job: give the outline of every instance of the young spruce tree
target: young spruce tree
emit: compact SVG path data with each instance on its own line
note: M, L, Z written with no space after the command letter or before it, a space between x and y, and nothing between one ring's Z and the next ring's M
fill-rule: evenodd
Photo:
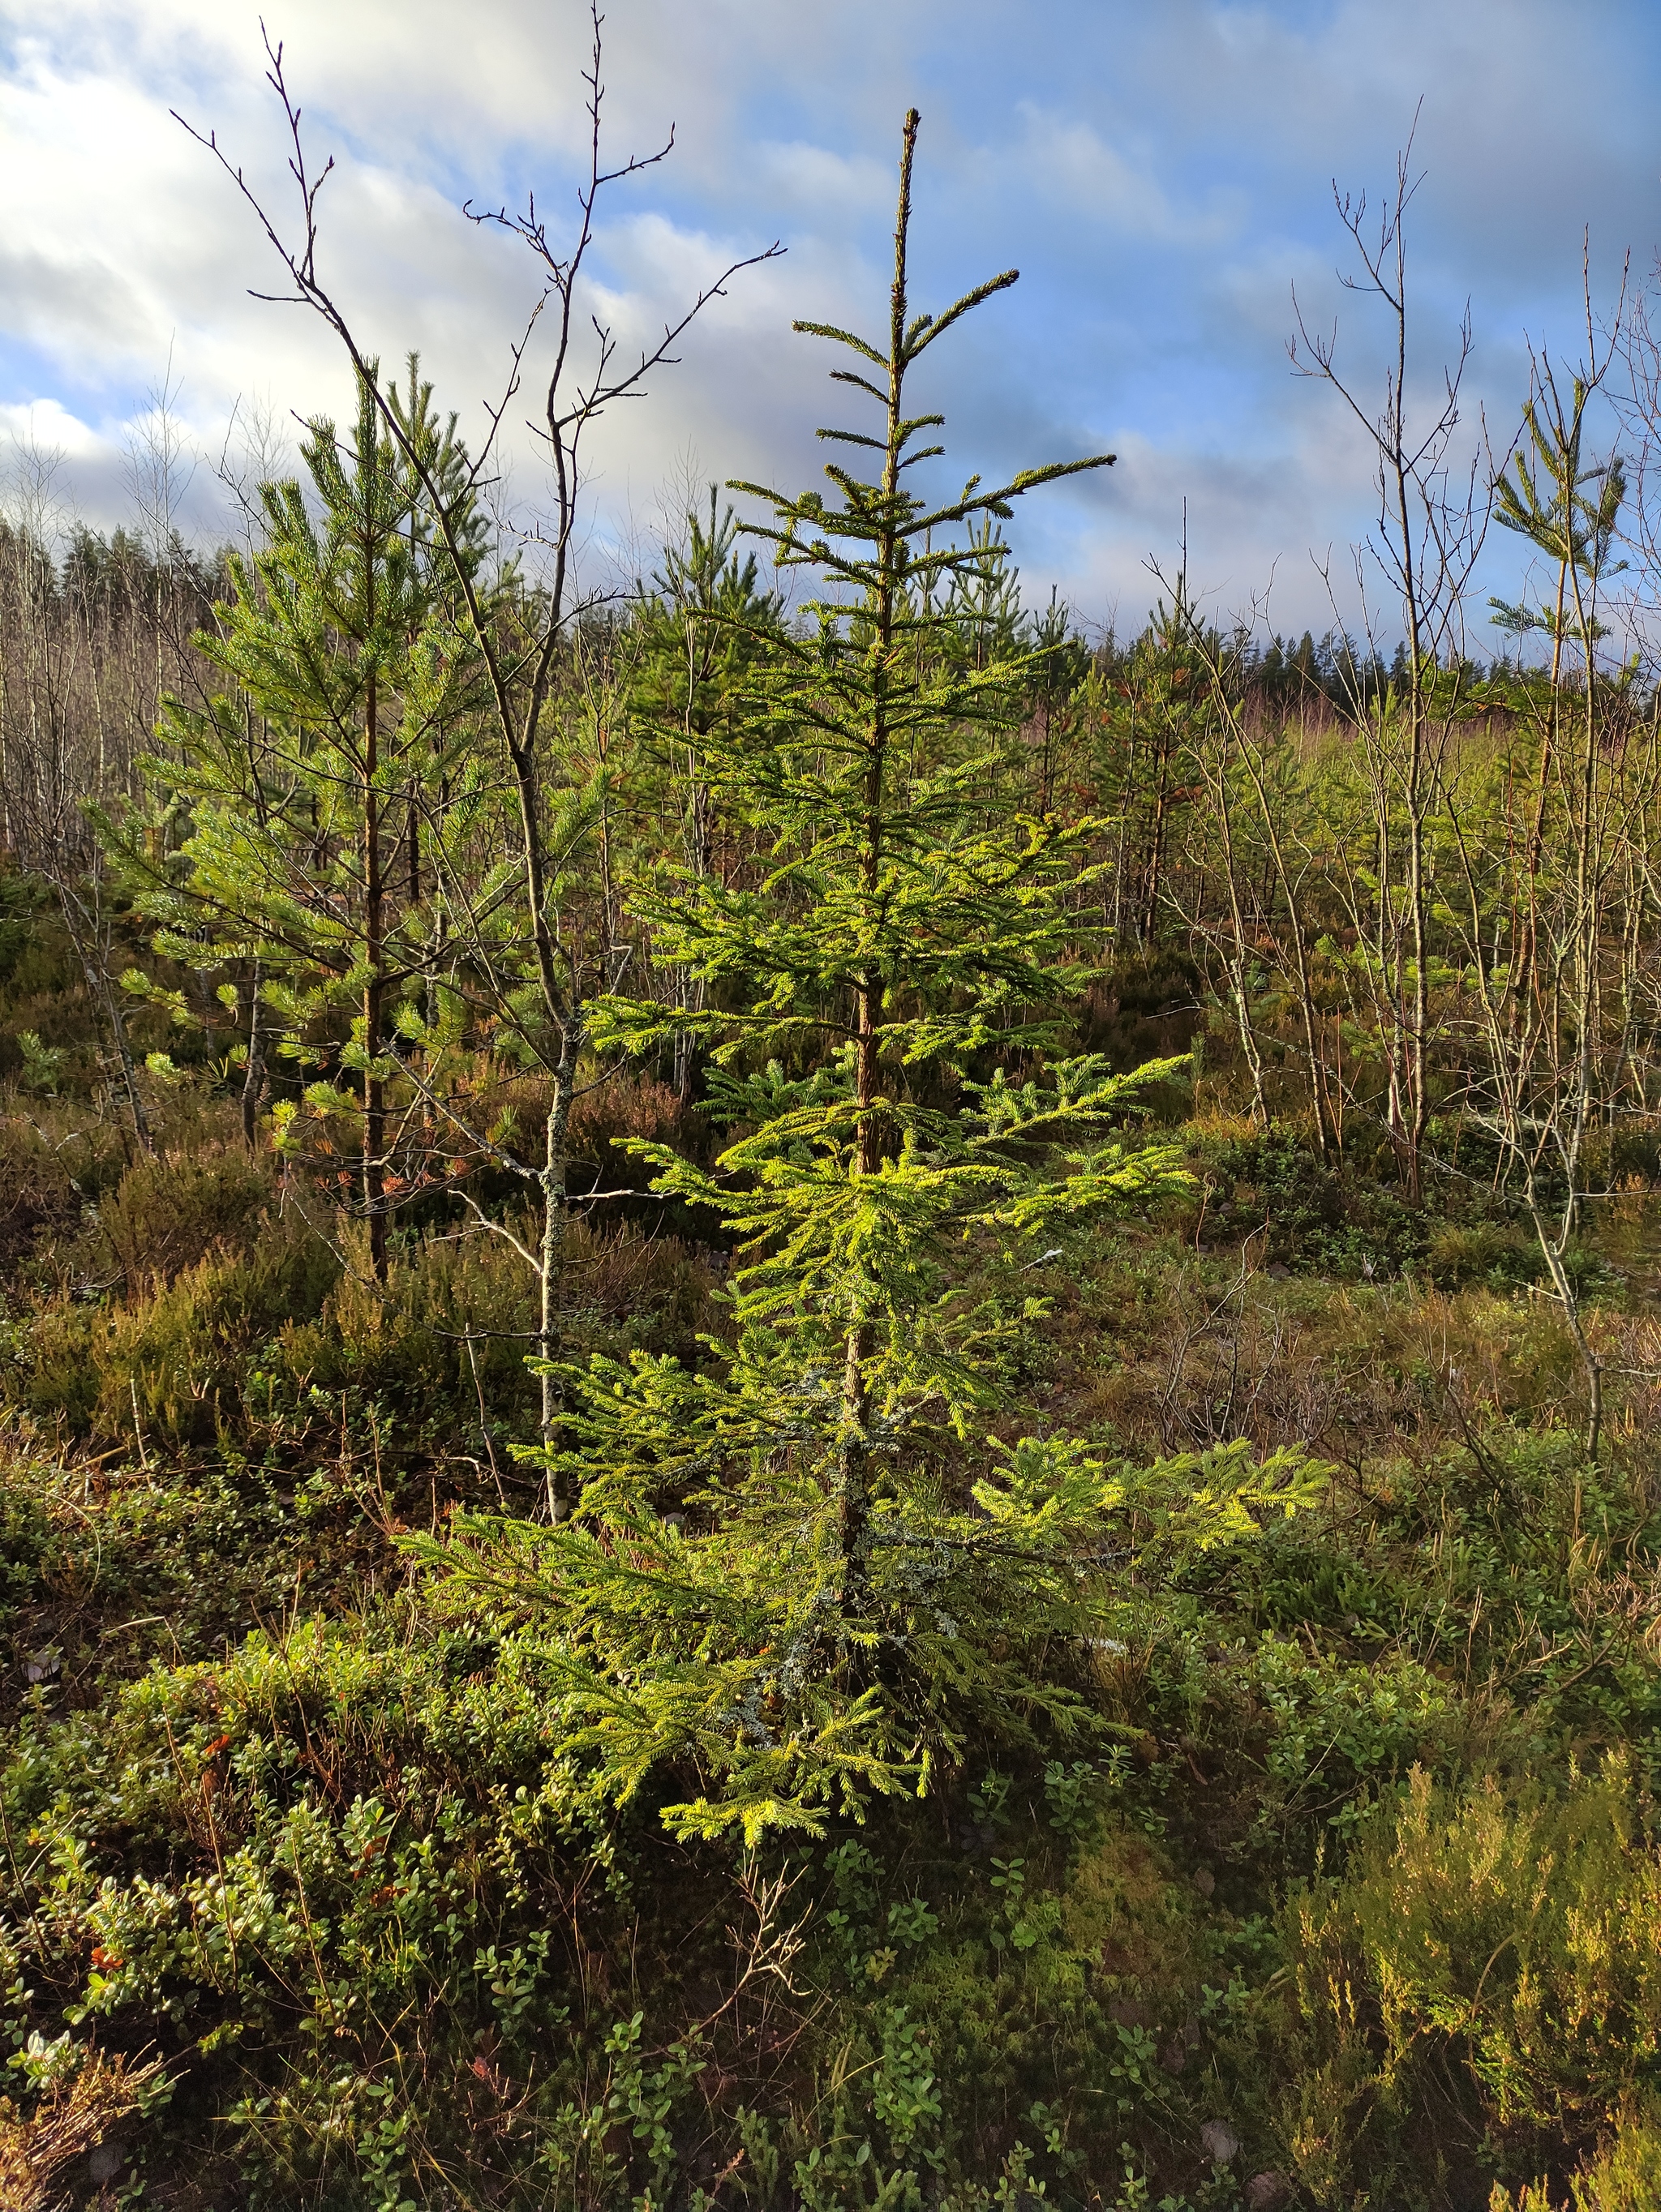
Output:
M1018 718L1022 663L964 654L949 635L952 579L985 569L988 518L1005 518L1016 495L1109 459L1056 463L933 505L911 490L908 470L943 450L918 441L941 417L907 414L907 379L931 344L1016 275L1000 275L935 316L912 314L906 277L916 112L904 124L891 323L883 343L809 323L855 360L831 374L876 404L875 430L820 433L873 458L872 477L831 464L832 496L733 486L767 502L776 562L814 569L830 587L758 672L742 713L705 731L702 759L718 805L746 823L764 860L746 880L681 870L643 903L657 953L708 985L703 1009L611 998L593 1012L596 1040L644 1049L691 1024L712 1054L711 1103L733 1133L712 1169L643 1142L660 1191L712 1212L737 1245L725 1334L698 1370L642 1353L568 1373L565 1431L551 1464L575 1509L560 1525L465 1522L448 1547L418 1545L475 1603L480 1586L554 1622L571 1748L593 1758L602 1790L627 1797L660 1765L694 1788L663 1815L683 1835L806 1826L878 1791L920 1787L967 1741L1062 1735L1087 1723L1088 1638L1113 1602L1106 1571L1126 1559L1128 1476L1064 1435L995 1444L975 1424L1001 1397L1011 1340L1042 1320L1023 1268L1062 1221L1144 1204L1182 1179L1175 1149L1110 1133L1173 1061L1116 1076L1098 1056L1043 1061L1052 1010L1080 989L1074 893L1092 824L1001 815L989 805ZM1159 1540L1216 1541L1249 1528L1251 1499L1296 1494L1232 1452L1208 1468L1161 1470L1142 1498Z

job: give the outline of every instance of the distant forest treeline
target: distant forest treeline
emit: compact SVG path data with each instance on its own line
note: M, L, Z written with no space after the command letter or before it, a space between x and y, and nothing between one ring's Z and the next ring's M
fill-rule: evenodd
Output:
M1579 1066L1589 1117L1609 1127L1654 1109L1646 1057L1654 1032L1657 694L1638 659L1610 663L1591 611L1588 654L1570 617L1526 661L1426 659L1415 684L1405 644L1367 655L1340 631L1293 643L1208 625L1177 574L1137 635L1086 637L1063 604L1025 607L1002 539L989 533L929 634L941 665L1007 673L1013 738L980 793L989 812L1086 821L1076 906L1100 923L1110 951L1100 989L1143 999L1184 1035L1207 1033L1206 1079L1245 1097L1261 1125L1308 1124L1321 1151L1389 1143L1410 1187L1434 1117L1441 1146L1505 1151L1503 1094L1533 1095ZM57 885L90 949L135 920L111 825L144 814L150 848L186 825L167 767L188 753L187 717L207 711L222 667L202 641L227 635L219 610L262 573L175 544L158 557L137 533L76 532L58 555L10 526L0 533L0 836L17 866ZM684 854L734 884L761 863L756 836L699 775L699 735L739 714L773 639L810 636L812 617L788 618L713 497L652 577L582 617L557 656L563 777L604 769L606 860L587 927L651 992L684 990L626 895L630 874ZM360 792L333 833L346 873L366 805L390 826L382 929L400 929L434 893L420 874L418 819L442 809L447 783L430 751ZM165 1041L186 1059L228 1034L220 1016ZM500 586L532 635L542 610L509 567ZM132 1007L101 980L117 1060ZM502 852L501 824L468 862L483 878ZM251 1021L249 961L226 967ZM263 1054L261 1083L282 1088L283 1063ZM463 708L445 744L470 744ZM362 902L356 878L329 895Z

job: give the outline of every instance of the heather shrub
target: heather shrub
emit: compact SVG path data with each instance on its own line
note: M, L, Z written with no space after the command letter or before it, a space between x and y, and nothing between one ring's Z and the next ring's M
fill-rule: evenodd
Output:
M115 1192L99 1208L99 1227L131 1295L150 1285L167 1285L216 1248L240 1252L259 1239L263 1216L277 1194L274 1164L268 1154L252 1152L240 1142L212 1139L195 1150L170 1150L142 1157L126 1171Z
M1652 2104L1646 2103L1620 2118L1612 2134L1585 2164L1569 2176L1567 2212L1650 2212L1661 2200L1661 2122ZM1524 2185L1513 2194L1497 2183L1489 2201L1488 2212L1565 2212L1566 2199L1548 2181Z
M126 1156L118 1131L89 1111L50 1101L13 1100L0 1118L0 1277L9 1277L44 1238L73 1235L79 1226L83 1206L115 1186L125 1170Z
M1486 2205L1491 2183L1529 2183L1543 2172L1555 2189L1661 2084L1661 1859L1627 1762L1613 1753L1596 1774L1577 1776L1561 1796L1488 1781L1462 1791L1436 1786L1417 1769L1396 1803L1358 1844L1342 1877L1311 1884L1288 1905L1286 1929L1293 1978L1293 2069L1283 2121L1300 2178L1323 2205L1390 2202L1448 2209Z
M349 1227L339 1244L347 1263L311 1317L283 1323L265 1362L266 1382L295 1394L350 1392L384 1401L388 1419L409 1432L434 1423L459 1424L478 1441L481 1424L492 1439L509 1441L530 1435L534 1384L524 1364L534 1317L534 1280L522 1258L505 1239L480 1232L434 1232L409 1237L398 1249L383 1287L369 1279L360 1234ZM562 1330L572 1351L618 1350L626 1344L686 1352L705 1319L710 1276L707 1263L680 1241L627 1226L602 1232L578 1221L568 1231L562 1259ZM533 1225L522 1220L514 1226L522 1243Z
M252 1250L210 1252L165 1283L138 1287L126 1304L45 1297L4 1331L8 1359L1 1382L13 1402L38 1420L68 1434L130 1443L141 1455L148 1442L174 1443L211 1442L219 1433L228 1407L241 1403L247 1358L297 1315L318 1310L338 1269L333 1257L301 1220L265 1217Z
M672 1087L648 1073L631 1070L617 1075L577 1098L571 1110L569 1130L573 1155L608 1188L626 1185L644 1192L650 1179L648 1171L621 1148L628 1140L668 1141L683 1139L698 1127L698 1118Z
M27 1115L9 1113L0 1119L0 1269L9 1274L46 1229L64 1227L77 1219L81 1204L75 1172L74 1146L54 1141Z

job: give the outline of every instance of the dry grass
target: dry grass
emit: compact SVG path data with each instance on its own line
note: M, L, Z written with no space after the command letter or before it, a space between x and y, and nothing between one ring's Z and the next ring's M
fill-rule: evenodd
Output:
M56 2212L67 2201L58 2193L76 2161L90 2159L125 2118L153 2100L164 2083L159 2060L136 2066L124 2057L88 2051L73 2073L54 2080L33 2112L26 2117L9 2099L0 2099L0 2202L9 2212ZM87 2177L98 2183L111 2177L94 2172Z
M1141 1454L1179 1452L1244 1437L1265 1450L1299 1442L1349 1466L1435 1450L1494 1421L1579 1431L1586 1417L1586 1378L1560 1312L1548 1296L1400 1282L1370 1286L1275 1274L1239 1255L1203 1257L1163 1243L1116 1261L1093 1279L1070 1267L1043 1285L1056 1300L1046 1414ZM1661 1420L1661 1316L1596 1308L1588 1327L1606 1367L1607 1434L1614 1445L1649 1434Z

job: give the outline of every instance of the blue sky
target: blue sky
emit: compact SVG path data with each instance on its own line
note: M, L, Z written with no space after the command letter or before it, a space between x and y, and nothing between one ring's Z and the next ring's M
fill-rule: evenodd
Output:
M794 315L881 325L900 114L923 111L914 235L915 293L928 306L1012 264L1023 279L930 361L927 398L947 413L951 468L962 474L1115 449L1114 471L1029 502L1011 532L1030 591L1058 586L1086 621L1135 624L1153 595L1146 561L1174 562L1186 502L1192 574L1226 611L1272 588L1270 620L1292 630L1331 619L1310 559L1366 530L1368 455L1330 393L1289 373L1293 283L1365 388L1377 386L1382 324L1339 287L1331 183L1378 194L1421 100L1411 244L1418 378L1433 389L1469 297L1475 330L1466 422L1508 437L1527 386L1526 338L1571 356L1581 347L1580 240L1589 226L1596 298L1610 306L1623 253L1646 282L1661 239L1661 10L1647 0L1431 0L1241 6L1202 0L611 0L605 64L617 150L678 132L673 159L616 198L599 262L604 310L624 334L650 331L698 276L778 236L790 251L717 302L647 402L611 425L597 453L592 559L639 560L691 480L735 474L798 487L820 465L827 349L788 333ZM56 490L93 521L113 521L127 500L125 452L171 356L179 419L202 459L186 502L198 536L224 528L216 462L229 422L340 405L343 380L326 335L297 313L247 299L274 271L247 211L167 111L210 125L282 204L281 121L263 87L257 6L210 0L0 0L0 436L63 451ZM526 258L461 220L462 198L520 200L531 187L556 222L570 204L586 18L571 0L265 0L318 149L339 159L326 201L325 267L368 337L390 360L418 344L446 401L475 423L534 283ZM508 492L516 514L537 505L537 466L521 438ZM1515 547L1498 543L1483 586L1515 592Z

